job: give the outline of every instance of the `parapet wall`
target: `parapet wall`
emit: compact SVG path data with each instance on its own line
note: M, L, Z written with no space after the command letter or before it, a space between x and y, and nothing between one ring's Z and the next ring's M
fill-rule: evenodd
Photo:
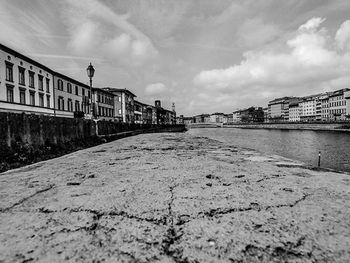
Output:
M0 172L12 168L65 154L80 149L96 145L105 141L142 133L151 132L174 132L185 131L185 125L158 125L136 124L119 123L110 121L100 121L55 117L39 115L34 115L0 112Z

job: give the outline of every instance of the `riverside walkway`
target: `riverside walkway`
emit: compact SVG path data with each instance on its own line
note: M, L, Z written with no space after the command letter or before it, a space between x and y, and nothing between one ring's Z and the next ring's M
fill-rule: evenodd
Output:
M73 153L65 156L0 174L0 262L221 262L350 262L350 175L309 169L295 162L275 156L263 156L251 150L240 149L205 137L195 137L185 133L145 134L123 139Z

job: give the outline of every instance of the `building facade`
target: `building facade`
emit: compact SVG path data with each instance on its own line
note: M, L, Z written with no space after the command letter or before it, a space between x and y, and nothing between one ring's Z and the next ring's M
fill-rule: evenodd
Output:
M289 121L292 122L299 122L300 120L300 112L301 110L298 102L294 103L291 103L289 106Z
M90 94L90 88L89 86L71 78L62 74L55 72L53 79L55 95L55 116L60 117L64 117L73 118L77 112L82 112L84 117L91 118L91 109L93 101L91 103Z
M55 111L54 106L54 96L53 75L53 71L45 66L1 44L0 45L0 111L20 112L49 115L54 115Z
M93 97L94 113L94 117L98 119L109 120L114 120L115 113L114 110L114 95L111 93L102 89L97 88L93 88Z
M344 93L345 93L350 90L348 89L343 89L332 92L329 96L329 118L331 121L346 120L347 118L347 114L346 109L347 111L346 99Z
M346 119L349 120L350 120L350 90L348 90L344 92L344 96L346 101Z
M106 88L102 88L102 89L111 93L114 95L114 110L115 114L114 116L117 120L128 123L134 123L135 121L134 104L134 98L137 96L130 91L126 89L114 88L108 87L104 87Z
M304 99L299 103L300 109L300 120L304 122L315 121L316 121L316 98L312 96L309 96L309 97L302 98Z
M143 122L143 104L135 100L134 103L134 111L135 123L142 124Z

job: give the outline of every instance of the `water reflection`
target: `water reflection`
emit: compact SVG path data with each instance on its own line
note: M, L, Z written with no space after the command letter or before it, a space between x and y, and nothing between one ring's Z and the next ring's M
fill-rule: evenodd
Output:
M204 136L219 140L237 146L255 149L261 152L271 154L275 154L294 159L299 160L311 165L317 165L318 159L318 152L321 151L321 166L350 172L350 133L315 131L284 130L244 129L219 128L215 129L211 128L205 129L192 129L188 132L197 136Z

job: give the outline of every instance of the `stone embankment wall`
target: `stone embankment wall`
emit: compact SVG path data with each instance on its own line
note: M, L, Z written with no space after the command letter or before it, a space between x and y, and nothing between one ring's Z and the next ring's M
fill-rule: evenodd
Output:
M149 132L178 132L186 130L184 125L156 125L136 124L118 123L110 121L98 121L79 119L62 118L46 116L21 114L0 112L0 172L13 168L62 155L77 150L96 145L106 141L137 134Z
M235 124L225 125L222 127L231 128L256 129L276 129L297 130L314 130L335 131L349 131L350 133L350 123L267 123L265 124Z

